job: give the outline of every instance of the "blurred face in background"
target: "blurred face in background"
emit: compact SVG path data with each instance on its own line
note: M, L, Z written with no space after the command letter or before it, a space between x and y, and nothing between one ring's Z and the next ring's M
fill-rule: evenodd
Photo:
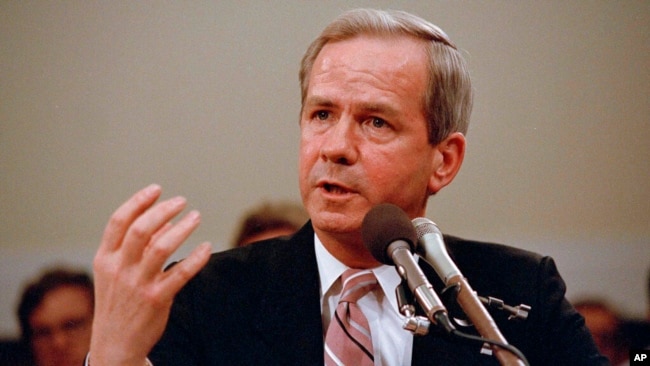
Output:
M32 333L31 346L35 361L38 366L50 365L63 366L74 365L78 366L83 364L86 355L89 350L93 312L92 294L89 294L87 289L72 285L64 285L47 293L40 304L33 312L29 318L29 325Z

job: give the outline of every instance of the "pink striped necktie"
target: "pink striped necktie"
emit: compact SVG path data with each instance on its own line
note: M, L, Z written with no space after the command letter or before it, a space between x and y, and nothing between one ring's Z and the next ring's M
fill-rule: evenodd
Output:
M364 365L374 366L374 358L372 342L368 321L355 302L377 286L377 279L370 270L347 269L342 275L343 287L338 305L328 327L325 339L325 352L324 357L326 366L339 365L359 366Z

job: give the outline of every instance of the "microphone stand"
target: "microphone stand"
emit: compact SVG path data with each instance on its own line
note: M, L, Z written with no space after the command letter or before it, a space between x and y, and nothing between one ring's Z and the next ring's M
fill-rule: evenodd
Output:
M493 319L482 304L465 278L459 275L456 275L449 278L448 283L458 287L457 298L458 303L466 314L467 314L479 333L482 337L503 344L509 344L501 333ZM525 365L519 356L514 354L508 350L491 344L492 351L501 364L505 366L514 365Z
M491 347L492 352L497 358L501 365L528 365L526 358L516 347L509 345L498 329L496 325L481 303L482 302L492 308L507 311L512 315L507 319L526 319L531 306L522 304L516 307L505 305L502 300L491 297L486 298L472 296L472 300L467 300L465 294L463 300L456 298L460 293L460 287L464 285L467 291L472 291L466 280L462 278L460 282L447 287L446 290L453 289L454 298L466 312L467 305L480 307L484 313L488 322L480 322L482 328L476 327L481 337L470 335L457 330L452 325L446 326L440 326L436 319L430 319L415 314L415 307L412 303L414 297L404 280L396 288L396 294L399 312L406 317L403 328L418 336L427 335L432 322L440 327L445 334L452 335L470 341L483 343L483 347ZM481 300L477 304L474 299Z
M457 302L473 324L481 336L490 346L494 354L502 365L523 365L525 357L521 357L521 352L513 352L492 318L480 301L466 279L449 256L445 247L443 235L435 223L425 218L417 218L412 221L418 235L418 242L423 244L417 247L420 252L425 251L424 261L428 262L427 258L432 258L430 263L440 278L447 287L455 287Z

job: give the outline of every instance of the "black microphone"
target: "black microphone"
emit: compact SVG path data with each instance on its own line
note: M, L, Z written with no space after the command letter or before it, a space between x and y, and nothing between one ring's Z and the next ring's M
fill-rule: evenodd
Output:
M458 286L457 302L472 322L481 336L504 345L509 345L506 340L476 294L448 254L442 233L434 222L426 218L417 218L412 221L418 236L417 252L431 264L440 278L447 286L454 285ZM492 347L496 356L503 365L518 365L525 359L502 346Z
M448 333L452 332L454 328L448 318L446 309L435 292L432 286L414 259L412 252L417 238L415 230L409 218L401 208L391 204L381 204L372 208L365 216L362 225L362 237L365 246L378 261L382 263L395 266L398 273L407 283L409 288L430 320Z

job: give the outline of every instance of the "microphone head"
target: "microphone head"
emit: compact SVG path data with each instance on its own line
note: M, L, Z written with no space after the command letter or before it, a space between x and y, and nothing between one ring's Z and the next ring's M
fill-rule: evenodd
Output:
M414 244L417 240L417 236L414 227L406 213L396 205L385 203L373 207L366 215L362 223L362 238L365 246L378 261L382 263L392 265L393 261L387 253L387 249L390 244L396 241L401 240L408 243L411 253L414 248Z
M438 235L442 237L442 233L436 224L431 220L427 218L423 217L419 217L412 220L412 223L415 228L417 240L415 244L416 250L420 249L419 245L419 241L423 238L424 235L430 234L434 234Z

